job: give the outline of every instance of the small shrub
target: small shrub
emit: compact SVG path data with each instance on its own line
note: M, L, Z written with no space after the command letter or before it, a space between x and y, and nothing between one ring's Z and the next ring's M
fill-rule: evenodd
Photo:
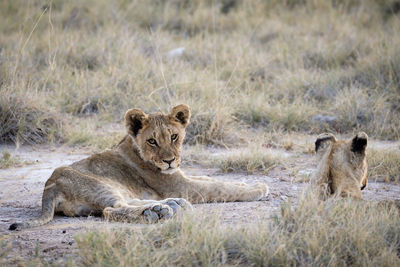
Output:
M63 122L57 114L40 104L42 102L37 98L19 93L13 93L8 90L0 88L0 143L13 142L17 144L27 143L32 144L61 141L63 136Z
M228 114L222 111L206 111L202 114L194 114L191 119L191 121L186 130L186 137L185 142L189 144L212 144L222 146L226 146L226 144L232 144L238 139L235 135L234 123Z

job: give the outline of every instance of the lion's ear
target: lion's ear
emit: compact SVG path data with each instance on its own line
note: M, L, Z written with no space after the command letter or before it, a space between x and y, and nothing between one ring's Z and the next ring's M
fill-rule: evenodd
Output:
M183 125L185 128L189 123L191 114L190 113L189 107L187 105L181 104L182 105L175 106L171 111L169 115L171 119L172 120L176 121Z
M130 109L126 112L125 117L125 126L129 134L133 136L134 137L138 135L139 130L143 128L144 123L146 122L148 117L142 110L138 109Z
M364 132L359 132L352 140L351 147L351 151L355 153L360 153L360 154L365 152L367 146L368 138L367 134Z
M334 135L330 133L323 133L318 136L315 142L315 152L317 152L317 153L325 151L328 147L331 144L337 141Z

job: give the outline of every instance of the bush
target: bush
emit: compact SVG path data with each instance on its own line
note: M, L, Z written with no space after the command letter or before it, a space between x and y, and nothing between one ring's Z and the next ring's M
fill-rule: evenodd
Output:
M33 144L62 141L63 135L63 122L59 115L40 104L39 98L29 95L30 94L13 93L9 90L4 89L0 89L0 143L13 142L17 144L22 144L24 143Z

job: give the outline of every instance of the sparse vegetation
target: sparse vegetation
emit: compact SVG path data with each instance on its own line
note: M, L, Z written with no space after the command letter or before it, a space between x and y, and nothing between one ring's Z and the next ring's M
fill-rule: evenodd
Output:
M250 174L259 173L266 173L280 163L282 158L274 154L266 148L251 147L234 153L225 154L218 157L214 157L213 165L218 167L224 172L246 172Z
M120 123L118 124L115 123L104 126L101 122L97 122L98 117L96 116L92 118L87 118L83 121L78 120L71 126L69 131L65 134L65 138L68 145L72 146L76 146L85 147L85 150L102 151L106 149L109 149L118 144L118 143L123 137L126 134L123 127Z
M4 169L12 167L18 167L22 166L27 163L23 161L22 161L16 157L12 156L11 153L6 150L4 151L3 151L1 156L0 159L0 169Z
M220 152L214 153L210 150L198 145L198 146L185 147L183 154L183 163L189 165L194 164L198 164L206 167L217 168L222 172L244 172L250 174L262 173L265 174L279 164L283 163L283 156L277 152L261 146L252 145L238 149L226 150L222 153Z
M0 89L0 143L13 142L19 145L24 143L31 144L53 142L61 141L63 136L63 120L56 113L45 106L39 97L29 93L15 92L9 89Z
M151 6L141 1L52 1L48 3L32 0L27 3L20 1L5 1L1 2L0 53L0 68L1 118L7 117L10 109L17 119L5 125L12 125L13 132L2 130L2 141L35 143L61 140L67 128L60 126L59 117L86 122L86 118L95 116L104 123L120 122L126 109L137 106L148 111L168 111L171 106L183 102L189 104L193 111L192 123L188 130L187 143L234 145L239 142L248 125L270 131L297 131L312 133L328 130L344 133L363 129L372 137L397 140L400 135L399 89L400 84L399 63L400 26L396 1L322 1L194 1L189 2L155 1ZM69 142L91 142L83 137Z
M395 266L400 264L397 250L400 243L400 232L399 211L393 206L379 206L375 203L361 202L345 200L341 201L335 200L320 203L314 199L303 198L297 208L291 207L288 203L282 207L282 214L268 221L260 221L250 225L242 226L223 225L215 215L187 215L160 225L147 227L142 230L119 229L82 234L76 238L79 249L79 262L84 265L99 266L114 264L122 266L174 265L185 266L222 266L239 264L260 266L281 265L345 266L350 265L364 266L373 265Z
M7 264L7 262L6 258L8 254L11 249L11 244L9 242L2 240L0 240L0 264L5 265Z
M393 182L398 183L400 180L400 151L397 149L382 150L374 149L369 149L367 157L369 168L368 173L369 171L369 179L375 181L375 180L387 182Z

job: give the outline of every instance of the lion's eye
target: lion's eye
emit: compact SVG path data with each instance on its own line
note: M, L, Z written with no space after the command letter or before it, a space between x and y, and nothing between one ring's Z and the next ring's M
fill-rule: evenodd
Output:
M178 137L178 135L177 134L173 134L172 136L171 134L171 139L172 141L176 141Z
M151 138L147 140L148 143L153 146L157 146L157 143L155 139Z

